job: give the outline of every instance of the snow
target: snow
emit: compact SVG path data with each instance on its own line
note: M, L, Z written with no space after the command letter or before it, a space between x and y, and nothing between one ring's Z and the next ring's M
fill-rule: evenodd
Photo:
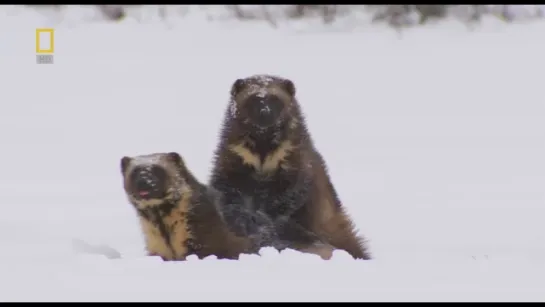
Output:
M0 34L0 131L1 149L0 249L0 301L545 301L545 108L542 85L545 22L515 25L489 24L473 31L450 23L413 29L399 37L394 31L368 27L348 32L288 30L228 23L207 24L192 17L169 28L160 22L82 23L70 22L54 24L39 14L12 8L3 9ZM240 261L209 259L176 263L145 256L137 219L123 192L120 159L124 156L179 151L190 170L203 182L207 181L231 84L238 78L267 73L293 79L315 143L324 156L337 191L360 230L367 237L374 260L356 262L340 251L327 263L316 256L263 249L262 256L244 255ZM35 27L55 27L55 65L35 64Z

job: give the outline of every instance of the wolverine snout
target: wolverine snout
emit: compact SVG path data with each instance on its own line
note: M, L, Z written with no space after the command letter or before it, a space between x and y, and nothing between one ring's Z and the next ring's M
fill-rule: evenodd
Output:
M166 196L167 190L167 176L166 171L157 166L145 166L143 167L136 167L133 171L130 177L130 183L133 196L140 199L160 199Z
M284 103L277 97L270 95L262 97L256 95L248 98L248 99L245 103L245 107L248 118L256 125L265 128L271 126L275 124L279 118L284 108Z

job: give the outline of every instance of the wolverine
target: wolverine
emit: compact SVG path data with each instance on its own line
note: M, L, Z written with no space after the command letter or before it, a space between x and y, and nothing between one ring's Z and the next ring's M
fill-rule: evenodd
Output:
M214 254L220 259L237 259L241 253L254 253L258 250L250 244L250 237L239 237L229 230L222 217L221 213L218 209L219 194L213 190L200 183L186 167L182 157L176 152L156 153L132 157L125 156L121 160L121 169L125 193L129 201L134 207L138 216L142 230L148 255L161 256L165 261L178 260L184 260L188 256L194 254L201 259ZM267 232L261 228L260 232ZM262 226L267 224L262 221Z
M314 145L306 125L304 117L296 97L296 89L292 80L270 75L256 75L241 79L237 79L231 87L230 100L224 119L219 142L215 154L209 185L223 194L221 205L226 213L225 218L230 228L239 235L247 235L257 232L255 212L261 211L274 221L278 238L289 247L302 251L310 251L319 254L325 259L329 259L334 249L341 249L346 251L356 259L371 259L363 238L357 235L354 225L344 209L328 174L324 160ZM242 214L237 210L240 206L251 209Z

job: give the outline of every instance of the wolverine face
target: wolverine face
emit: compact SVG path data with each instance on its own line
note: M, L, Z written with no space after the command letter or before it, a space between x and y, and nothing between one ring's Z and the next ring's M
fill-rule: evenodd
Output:
M181 156L173 152L171 153L162 153L138 156L134 157L123 157L121 160L121 170L124 181L124 189L131 202L138 207L144 207L154 204L158 204L166 200L173 200L178 197L184 182L182 177L183 163Z
M239 79L234 82L231 91L231 97L237 111L237 116L242 122L252 124L255 128L264 129L280 124L286 118L295 94L295 88L293 84L290 80L272 76L264 75L259 75L243 79Z

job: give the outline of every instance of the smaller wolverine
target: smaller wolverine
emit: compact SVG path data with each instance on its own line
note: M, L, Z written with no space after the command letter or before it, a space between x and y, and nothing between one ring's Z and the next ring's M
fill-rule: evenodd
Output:
M188 256L195 253L201 259L210 255L214 255L221 259L238 259L239 253L257 253L257 248L252 246L249 238L237 236L228 230L217 205L219 194L199 182L186 167L182 157L176 152L158 153L132 157L122 157L121 162L121 168L125 191L129 201L134 207L138 215L145 239L145 244L149 255L159 256L166 260L183 260Z

